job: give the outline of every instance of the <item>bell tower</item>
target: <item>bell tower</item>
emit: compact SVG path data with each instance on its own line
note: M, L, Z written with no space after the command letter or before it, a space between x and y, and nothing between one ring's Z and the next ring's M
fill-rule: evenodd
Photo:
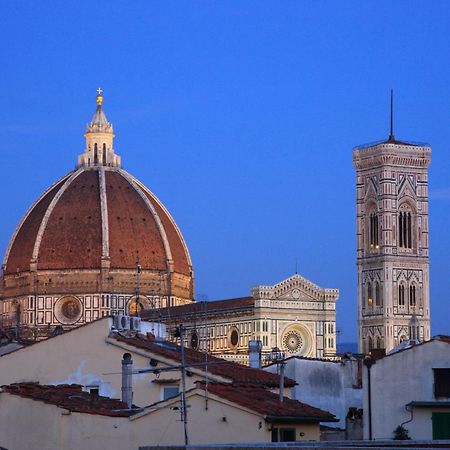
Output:
M358 347L360 352L367 352L379 348L390 350L404 340L411 339L409 325L413 316L419 323L417 340L430 340L429 258L428 225L428 168L431 158L431 149L429 145L399 141L393 136L392 117L392 100L391 96L391 132L388 140L354 148L353 153L353 163L356 170L358 304Z

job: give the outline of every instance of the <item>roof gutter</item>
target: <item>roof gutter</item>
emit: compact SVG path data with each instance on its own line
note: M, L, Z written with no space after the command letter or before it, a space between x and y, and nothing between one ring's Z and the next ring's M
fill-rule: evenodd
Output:
M273 423L308 423L331 422L339 422L339 420L335 418L328 418L328 419L306 416L265 416L264 418L266 422Z

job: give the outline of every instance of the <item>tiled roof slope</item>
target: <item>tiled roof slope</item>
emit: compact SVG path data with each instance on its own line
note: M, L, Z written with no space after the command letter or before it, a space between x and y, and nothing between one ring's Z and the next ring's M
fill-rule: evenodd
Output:
M259 369L252 368L209 355L208 356L208 364L220 362L225 364L207 366L209 373L229 379L234 383L257 385L268 387L275 387L279 386L279 376ZM140 349L146 350L162 357L170 359L179 363L181 359L180 347L173 343L169 342L160 343L140 335L133 337L118 334L109 336L120 342L122 342ZM185 348L185 358L186 364L201 363L205 361L205 353L200 352L190 348ZM290 387L296 385L295 381L285 377L285 386ZM199 367L203 370L203 366Z
M33 383L16 383L14 384L2 386L2 391L7 393L57 406L68 410L74 412L99 415L115 417L127 417L135 413L135 411L128 410L126 403L117 400L99 396L95 396L83 391L81 385L60 385L52 386Z
M228 384L208 383L208 390L209 392L229 401L257 412L266 416L266 420L273 421L283 421L283 419L297 419L301 421L319 422L336 421L335 416L328 412L301 402L285 397L281 403L278 395L258 386L237 386ZM205 383L199 383L199 387L205 389Z
M170 309L164 308L148 310L142 312L140 317L144 320L148 320L158 318L175 319L185 316L194 315L200 315L205 316L210 313L227 312L248 309L254 306L255 299L250 296L248 297L244 297L222 300L202 302L196 302L180 306L172 307Z

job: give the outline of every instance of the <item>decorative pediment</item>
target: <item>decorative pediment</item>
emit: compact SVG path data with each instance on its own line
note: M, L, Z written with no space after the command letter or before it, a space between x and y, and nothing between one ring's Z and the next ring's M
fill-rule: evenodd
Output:
M401 175L400 177L398 191L398 195L399 199L403 198L404 197L408 197L412 199L416 199L416 193L415 180L413 176L407 176Z
M367 203L368 199L372 199L376 202L377 197L378 193L377 178L375 177L371 177L366 179L365 198Z
M252 296L256 299L260 299L300 301L313 301L317 300L324 301L336 301L339 296L339 289L326 289L322 288L303 277L298 274L296 274L272 286L255 286L252 290Z

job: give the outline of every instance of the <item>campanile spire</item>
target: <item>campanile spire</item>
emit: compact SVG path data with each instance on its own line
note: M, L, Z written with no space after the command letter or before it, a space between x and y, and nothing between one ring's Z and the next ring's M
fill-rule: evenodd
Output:
M86 140L86 146L83 154L78 156L78 166L96 166L100 165L114 167L121 167L121 160L120 156L116 155L113 148L113 141L115 136L113 132L113 126L107 119L103 107L104 98L102 89L98 87L96 99L97 107L90 123L87 124L85 136Z

